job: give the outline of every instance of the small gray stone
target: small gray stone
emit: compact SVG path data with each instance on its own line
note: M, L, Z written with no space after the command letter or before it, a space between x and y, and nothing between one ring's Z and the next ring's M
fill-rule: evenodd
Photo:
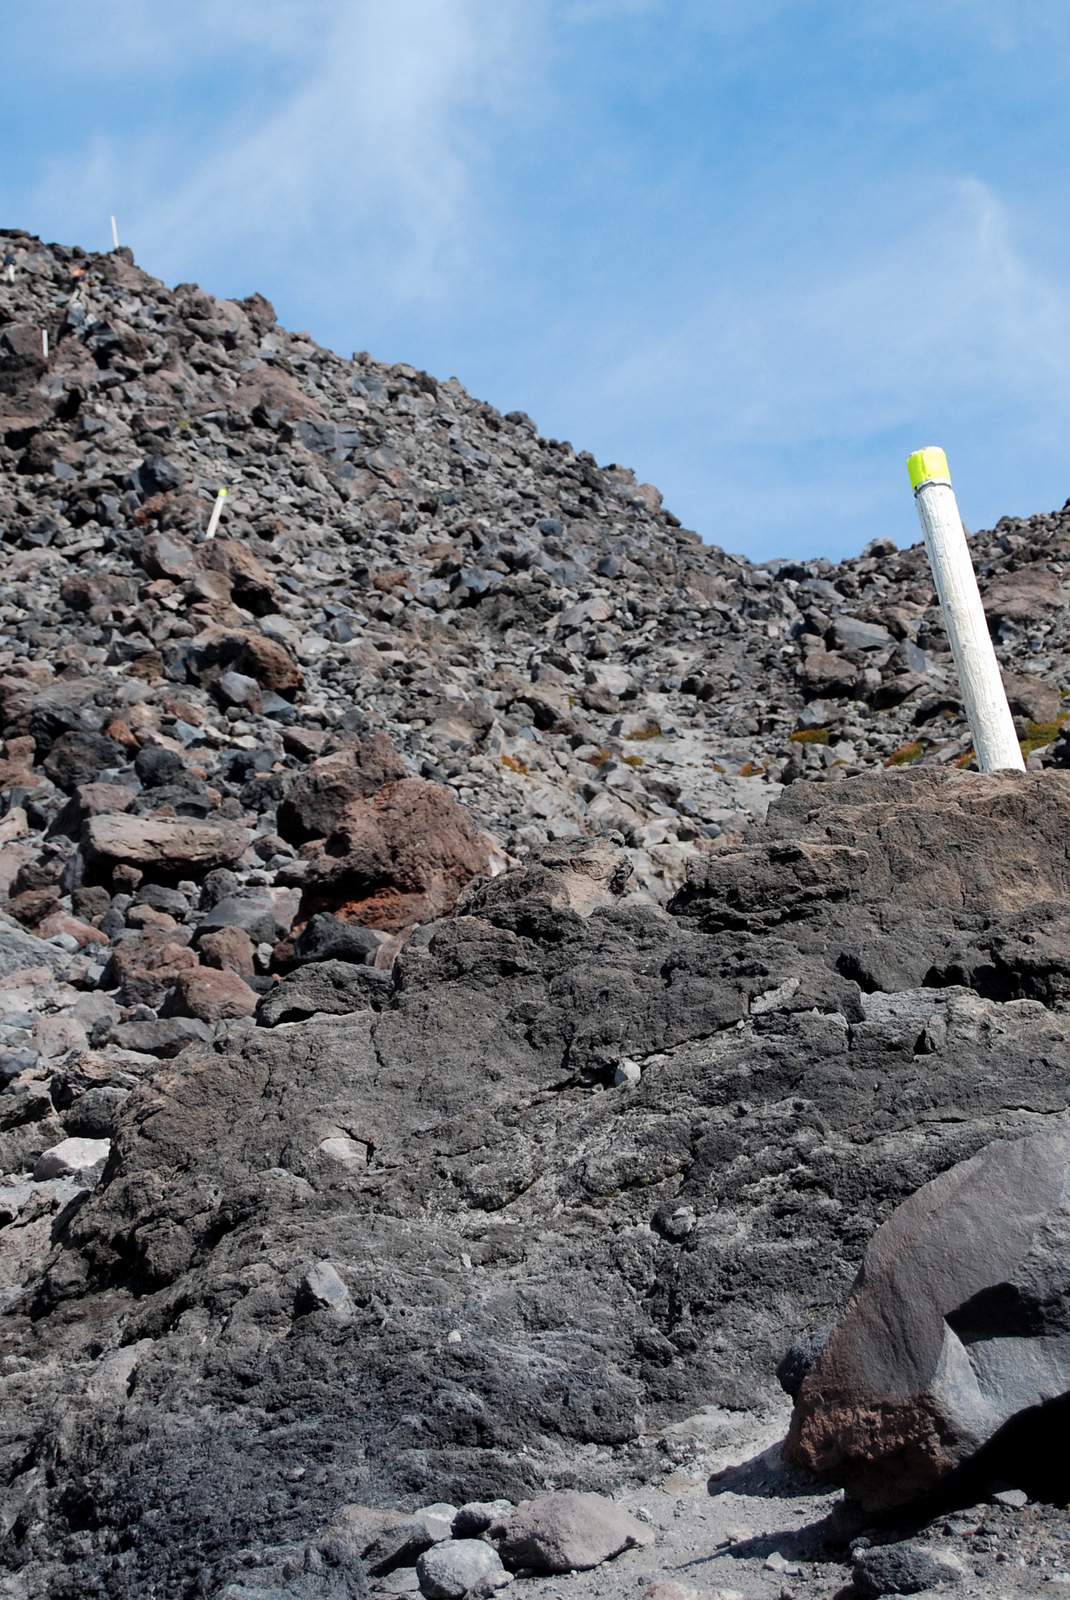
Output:
M34 1180L38 1182L84 1173L105 1162L111 1149L110 1139L67 1138L42 1153L38 1158L33 1169Z
M268 900L229 896L215 903L210 911L198 924L197 937L229 927L236 927L246 932L254 945L264 942L273 944L277 933L277 925L273 905Z
M348 1289L337 1271L329 1262L322 1261L315 1264L303 1277L298 1294L303 1307L310 1310L319 1308L330 1310L340 1315L349 1315L353 1309Z
M467 1502L458 1509L452 1523L452 1538L457 1539L477 1537L483 1533L495 1522L507 1518L513 1508L510 1501L503 1499L497 1499L492 1501L481 1502L477 1501Z
M297 962L304 963L338 960L363 964L369 956L377 950L382 942L382 936L369 929L342 921L330 913L319 913L310 918L295 942L294 955Z
M509 1579L497 1551L480 1539L446 1540L436 1544L419 1557L416 1568L422 1592L432 1600L459 1600L478 1583L498 1579L503 1586Z
M416 1518L410 1517L384 1529L372 1542L365 1551L364 1560L368 1573L375 1577L382 1577L401 1567L413 1566L419 1556L434 1543L423 1523Z
M234 671L227 671L221 675L214 686L217 697L223 705L245 708L258 714L262 708L262 699L260 686L255 679Z
M837 649L849 649L870 650L884 648L892 643L891 634L881 625L866 623L850 616L842 616L835 619L832 630L834 644Z
M420 1584L417 1567L412 1566L396 1568L379 1579L377 1588L389 1594L416 1594L420 1592Z
M921 1546L909 1543L902 1543L874 1547L858 1551L855 1556L853 1579L856 1591L867 1600L878 1600L882 1596L892 1594L917 1594L943 1583L959 1583L962 1577L961 1569Z
M1022 1490L1015 1487L993 1491L990 1497L993 1502L1014 1509L1021 1509L1029 1504L1029 1496Z
M117 1044L124 1050L172 1059L189 1045L208 1042L212 1038L213 1029L203 1022L193 1018L175 1017L171 1018L124 1023L115 1028L114 1038Z
M457 1513L457 1508L449 1503L435 1503L418 1509L413 1515L423 1524L431 1538L436 1541L450 1539L453 1522Z

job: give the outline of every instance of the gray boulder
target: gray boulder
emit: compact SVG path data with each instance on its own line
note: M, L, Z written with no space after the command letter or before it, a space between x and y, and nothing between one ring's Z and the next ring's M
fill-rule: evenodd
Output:
M497 1499L493 1501L473 1501L465 1503L457 1510L452 1523L452 1534L455 1539L464 1539L477 1537L486 1531L494 1522L501 1521L508 1517L513 1508L510 1501L503 1499Z
M359 925L345 922L330 913L319 913L311 917L296 940L294 950L295 959L302 963L338 960L362 965L383 941L375 932Z
M209 932L215 932L227 927L236 927L247 933L254 944L274 942L277 936L277 926L274 908L270 901L236 896L229 896L216 902L210 911L198 924L197 932L198 938Z
M499 1587L509 1582L509 1577L496 1550L481 1539L448 1539L434 1544L419 1557L416 1568L422 1592L432 1600L458 1600L478 1585L485 1591L491 1587Z
M789 1461L831 1477L871 1510L893 1507L929 1492L970 1459L1012 1419L1070 1393L1070 1127L1059 1126L1020 1140L994 1143L919 1189L874 1235L849 1304L800 1389L784 1454Z
M590 1569L632 1547L643 1546L653 1541L654 1533L613 1502L598 1494L573 1491L559 1491L520 1503L508 1516L491 1526L488 1535L506 1564L512 1568L531 1568L541 1572L556 1573Z
M941 1584L955 1584L962 1580L962 1570L948 1560L918 1545L910 1543L898 1543L861 1550L855 1555L853 1577L855 1590L867 1600L876 1600L885 1595L908 1595L930 1590Z

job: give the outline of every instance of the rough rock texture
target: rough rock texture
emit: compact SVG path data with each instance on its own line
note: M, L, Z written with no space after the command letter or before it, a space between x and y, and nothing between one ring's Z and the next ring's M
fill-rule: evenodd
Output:
M0 284L0 885L8 914L0 918L0 1551L18 1596L362 1592L362 1560L320 1532L357 1499L400 1511L573 1489L657 1495L781 1413L773 1369L786 1347L840 1313L872 1232L918 1187L990 1144L1066 1119L1070 1044L1062 687L1070 678L1070 513L1006 520L971 543L1033 774L993 785L978 779L923 551L876 540L854 561L748 564L680 528L654 488L410 366L344 359L278 327L266 301L218 302L189 283L171 291L118 252L102 258L7 231L16 282ZM235 970L258 1000L255 1016L211 1021L173 1015L181 988ZM112 1140L106 1165L36 1182L35 1162L66 1137ZM358 930L343 959L317 960L318 912ZM202 535L219 486L231 490L217 542Z
M422 1592L432 1600L459 1600L477 1585L486 1585L482 1592L489 1593L495 1588L507 1584L509 1579L498 1553L487 1544L477 1539L461 1540L448 1539L433 1546L418 1558L416 1568Z
M471 892L480 905L416 933L389 973L347 962L302 965L261 1001L257 1020L226 1024L212 1051L187 1050L140 1081L121 1108L107 1176L28 1277L6 1320L8 1348L28 1361L5 1381L10 1494L25 1494L67 1390L63 1372L93 1349L137 1348L137 1377L111 1424L75 1407L67 1457L102 1529L141 1520L148 1504L167 1504L166 1538L138 1554L136 1572L158 1572L241 1539L306 1537L343 1502L377 1497L532 1498L547 1481L587 1491L651 1478L673 1468L672 1422L703 1406L757 1409L775 1404L774 1364L792 1337L840 1308L872 1231L922 1184L997 1140L1013 1139L1067 1111L1070 1025L1036 998L993 1000L962 984L860 990L829 924L844 908L820 902L744 929L701 928L699 881L681 917L610 891L586 915L551 903L569 858L551 854L555 868L517 868ZM964 773L906 773L803 793L815 850L863 809L917 801L911 872L939 866L948 808L991 793L993 783ZM998 780L1035 809L1037 852L1068 780L1049 774ZM12 1532L12 1559L43 1561L69 1514L61 1494L43 1491L41 1534ZM302 1466L301 1493L264 1501L262 1462L281 1477ZM345 1291L332 1299L305 1288L316 1261L327 1261ZM196 1415L196 1474L175 1421ZM969 909L962 916L996 936L998 914ZM612 1088L622 1059L639 1073ZM894 901L863 907L879 923ZM803 822L775 822L770 843ZM1039 908L1057 923L1066 905Z
M522 1502L511 1514L492 1525L487 1534L505 1564L513 1568L528 1568L543 1572L558 1573L592 1568L628 1549L651 1542L651 1532L629 1514L598 1495L574 1491L561 1491Z
M369 799L354 799L345 804L338 822L325 844L308 858L304 906L308 913L329 909L372 928L398 932L417 923L431 923L450 913L462 888L476 876L490 871L490 856L486 840L481 838L465 810L437 785L421 779L405 778L387 784Z
M92 816L84 829L88 859L156 867L165 873L200 872L241 859L248 845L248 833L241 827L150 818L142 820L114 814Z
M910 1595L932 1590L943 1584L961 1584L962 1572L960 1567L922 1547L911 1544L894 1544L861 1551L855 1559L854 1588L865 1600L876 1600L883 1595Z
M870 1511L907 1503L935 1489L1014 1418L1070 1394L1070 1127L1063 1127L996 1144L930 1182L904 1203L872 1238L851 1300L801 1387L785 1451L787 1459L834 1478Z

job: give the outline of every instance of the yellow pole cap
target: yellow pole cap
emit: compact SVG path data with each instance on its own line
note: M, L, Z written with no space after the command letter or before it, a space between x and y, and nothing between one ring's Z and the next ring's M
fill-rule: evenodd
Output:
M950 486L951 481L945 452L940 447L930 446L915 452L908 458L908 469L911 485L915 491L924 484L931 482L945 483Z

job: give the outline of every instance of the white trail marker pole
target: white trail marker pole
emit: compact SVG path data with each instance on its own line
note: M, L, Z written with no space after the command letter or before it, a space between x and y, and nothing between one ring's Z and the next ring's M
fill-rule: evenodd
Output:
M226 488L219 488L205 535L205 539L212 539L216 534L219 524L224 502L228 492Z
M943 449L929 446L909 456L908 467L927 552L958 674L979 768L983 773L1004 769L1024 770L1025 765L1001 678Z
M47 329L42 329L42 349L43 359L47 362L49 355L49 342Z
M118 250L119 244L115 215L113 213L110 218L112 236L113 238L113 249Z

